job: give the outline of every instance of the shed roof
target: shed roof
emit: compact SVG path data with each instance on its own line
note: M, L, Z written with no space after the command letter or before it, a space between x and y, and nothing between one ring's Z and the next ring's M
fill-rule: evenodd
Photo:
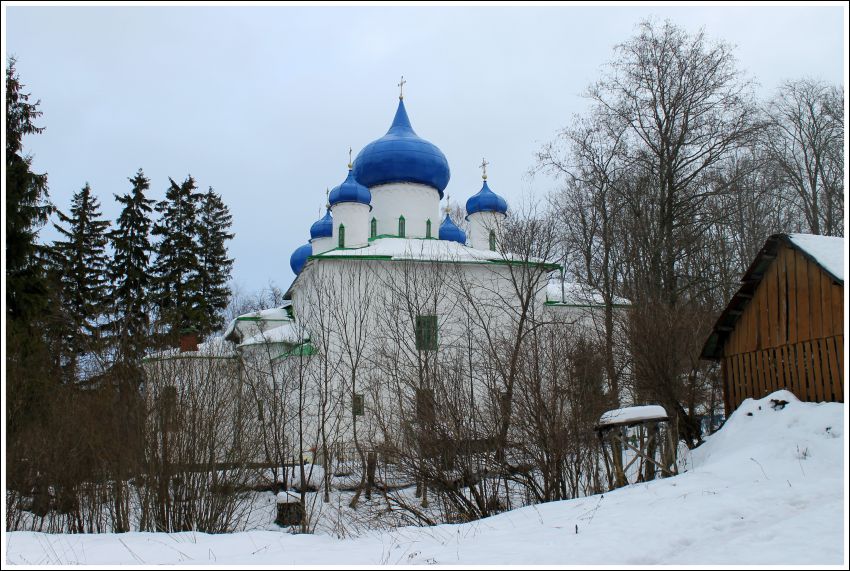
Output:
M804 234L775 234L769 237L741 279L742 284L716 322L712 331L702 348L701 359L717 359L721 357L724 343L755 292L768 268L777 255L780 245L784 244L788 247L798 250L808 259L821 268L834 282L843 286L844 277L845 238Z

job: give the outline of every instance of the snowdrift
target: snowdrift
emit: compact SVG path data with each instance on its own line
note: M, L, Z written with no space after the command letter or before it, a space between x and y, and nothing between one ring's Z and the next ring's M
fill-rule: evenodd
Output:
M25 532L5 533L8 564L261 564L290 565L321 564L662 564L846 564L844 505L844 404L800 402L788 391L779 391L762 400L746 400L716 435L683 459L681 476L631 486L602 495L523 508L469 524L377 531L349 540L320 535L291 535L282 531L252 531L226 535L143 533L88 535L53 535Z

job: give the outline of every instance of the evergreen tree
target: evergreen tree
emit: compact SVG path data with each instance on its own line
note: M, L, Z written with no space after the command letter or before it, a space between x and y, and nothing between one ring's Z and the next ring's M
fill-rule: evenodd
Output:
M220 196L210 187L207 193L203 195L200 207L200 217L198 229L198 243L200 251L200 295L202 302L202 315L199 331L202 337L214 332L223 326L223 312L229 303L230 291L228 284L234 260L228 257L225 241L233 238L234 234L229 232L232 222L232 216Z
M190 175L180 186L172 178L164 199L155 206L161 218L153 225L152 234L161 237L157 245L157 258L153 268L155 296L154 301L159 313L159 319L172 337L188 327L197 327L201 321L200 274L200 255L197 237L198 233L197 213L202 194L197 192L194 180Z
M115 316L109 327L117 350L117 359L132 363L141 358L149 341L150 332L149 327L150 291L152 286L150 272L150 254L152 250L150 239L152 206L154 201L145 197L145 193L149 188L149 182L140 167L134 178L127 179L132 183L132 192L114 198L124 206L117 220L117 226L109 235L112 244L113 256L110 262L108 273L112 287L111 298L114 308Z
M87 182L73 197L69 216L58 210L59 224L53 225L65 239L54 242L52 249L53 267L57 274L57 280L61 288L62 309L66 317L65 346L69 363L66 380L77 378L77 366L82 355L100 349L102 318L107 309L108 289L107 271L108 259L106 252L108 221L102 218L98 198L92 194L90 186Z
M6 84L6 235L5 249L7 310L7 318L24 324L31 323L33 319L45 310L47 301L46 284L39 255L44 253L36 242L37 233L46 223L53 209L48 200L47 175L34 173L31 167L32 157L23 153L23 139L24 135L41 133L44 128L36 126L33 121L43 114L37 109L40 102L30 103L30 94L22 92L23 85L15 69L16 60L10 57L7 63Z

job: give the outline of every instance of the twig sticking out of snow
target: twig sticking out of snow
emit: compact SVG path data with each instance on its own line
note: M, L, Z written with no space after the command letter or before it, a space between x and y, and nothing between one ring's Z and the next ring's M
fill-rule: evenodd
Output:
M764 469L760 463L753 458L751 456L750 460L751 460L757 464L760 468L766 479L769 480L769 478L764 470Z

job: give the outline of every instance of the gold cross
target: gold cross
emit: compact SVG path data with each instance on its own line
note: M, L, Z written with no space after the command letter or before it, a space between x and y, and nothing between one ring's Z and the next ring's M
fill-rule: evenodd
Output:
M447 193L446 195L446 205L444 209L444 214L448 215L450 211L450 197Z
M352 149L353 148L349 147L349 159L348 168L351 169L352 169L353 165L352 160Z
M400 82L398 85L400 88L400 94L399 99L402 100L403 100L403 86L406 82L403 77L403 75L402 74Z
M328 209L330 208L329 201L329 187L326 187L326 208Z
M487 159L482 159L482 162L480 166L481 167L483 172L482 177L485 181L487 179L486 168L486 167L489 163L485 160Z

